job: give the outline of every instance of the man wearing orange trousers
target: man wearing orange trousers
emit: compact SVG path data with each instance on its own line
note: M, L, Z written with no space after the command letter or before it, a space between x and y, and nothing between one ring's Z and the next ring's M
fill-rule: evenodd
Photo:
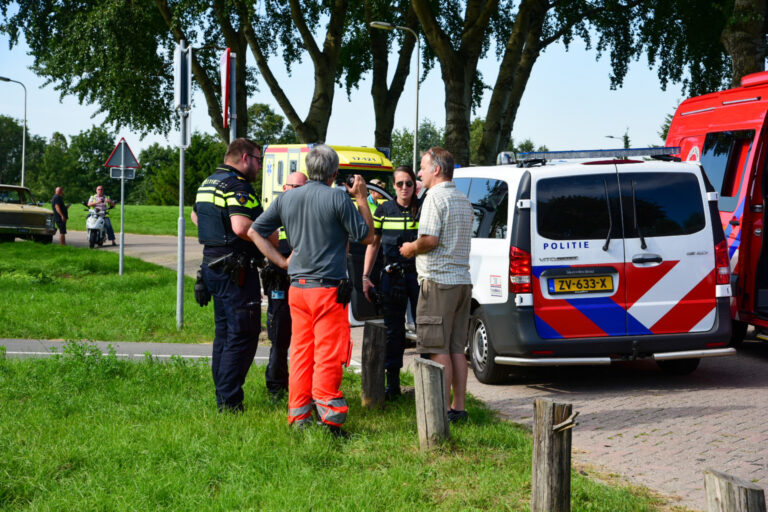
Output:
M288 271L291 282L289 301L292 320L292 340L290 348L289 387L289 423L301 428L312 423L312 412L314 407L320 422L336 435L347 435L340 427L346 419L348 407L340 388L343 366L349 364L351 345L347 306L349 298L344 296L345 287L349 284L346 273L346 259L348 239L369 245L374 239L373 221L367 202L367 191L363 177L356 175L352 186L332 188L338 169L338 154L327 145L321 144L313 147L305 158L309 181L305 186L282 193L249 229L248 235L269 260ZM294 251L287 260L266 238L280 226L284 226L287 239ZM355 197L357 209L349 199L349 193Z

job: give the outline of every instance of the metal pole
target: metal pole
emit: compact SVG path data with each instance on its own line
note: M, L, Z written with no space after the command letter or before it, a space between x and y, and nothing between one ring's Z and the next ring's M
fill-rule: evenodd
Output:
M179 110L180 128L180 143L179 190L179 214L177 226L177 315L177 330L183 330L184 304L184 280L185 258L185 230L184 195L185 153L187 134L187 122L186 118L190 113L187 111L188 105L185 104L180 106ZM190 50L185 45L185 41L181 39L180 44L182 62L186 62L186 53ZM186 72L191 74L191 69L187 69ZM192 91L187 91L191 98Z
M182 108L180 111L180 132L181 134L179 178L179 214L178 223L177 274L177 329L182 331L183 325L184 299L185 237L184 193L185 155L186 133L186 116L189 114Z
M415 117L414 140L414 145L413 168L414 173L418 173L419 169L418 139L419 119L419 90L420 68L420 39L417 33L410 29L407 29L413 34L416 39L417 46L416 63L416 96Z
M125 153L126 151L124 139L121 139L121 213L120 236L119 263L119 275L123 275L124 271L124 216L125 218L124 209L124 193L125 173L126 169L125 164Z
M230 100L229 104L230 112L229 111L230 119L230 136L229 141L230 143L237 138L236 126L237 122L236 97L236 54L231 52L230 57Z
M22 151L21 179L21 186L24 186L25 178L25 151L26 129L27 107L27 91L25 86L22 82L5 77L0 76L0 81L12 82L21 85L24 91L24 111L23 128Z

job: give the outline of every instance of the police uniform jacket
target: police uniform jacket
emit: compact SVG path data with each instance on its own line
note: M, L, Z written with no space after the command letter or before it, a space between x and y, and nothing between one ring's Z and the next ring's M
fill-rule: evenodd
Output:
M215 172L204 181L197 191L196 200L193 208L198 217L198 241L205 246L203 253L205 257L215 258L232 252L257 257L262 256L255 245L238 237L233 231L230 216L242 215L254 220L264 211L251 184L241 172L223 163Z
M418 220L413 218L409 207L400 206L395 199L384 202L378 207L373 218L373 225L376 234L381 236L382 249L385 259L385 264L391 264L396 262L413 264L414 260L405 258L399 253L399 247L405 242L415 241L418 233Z

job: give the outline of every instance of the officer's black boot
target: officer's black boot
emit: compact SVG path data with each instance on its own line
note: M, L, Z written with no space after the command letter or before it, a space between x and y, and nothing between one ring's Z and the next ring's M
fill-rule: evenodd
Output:
M393 400L401 395L400 384L400 368L387 368L386 371L386 376L385 399L388 400Z

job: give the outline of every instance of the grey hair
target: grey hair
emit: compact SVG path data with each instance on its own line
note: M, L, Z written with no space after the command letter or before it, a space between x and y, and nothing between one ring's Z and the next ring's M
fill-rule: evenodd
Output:
M323 144L318 144L311 149L306 158L306 162L307 172L309 179L315 181L326 182L332 179L338 170L339 162L338 156L334 149L327 145Z

